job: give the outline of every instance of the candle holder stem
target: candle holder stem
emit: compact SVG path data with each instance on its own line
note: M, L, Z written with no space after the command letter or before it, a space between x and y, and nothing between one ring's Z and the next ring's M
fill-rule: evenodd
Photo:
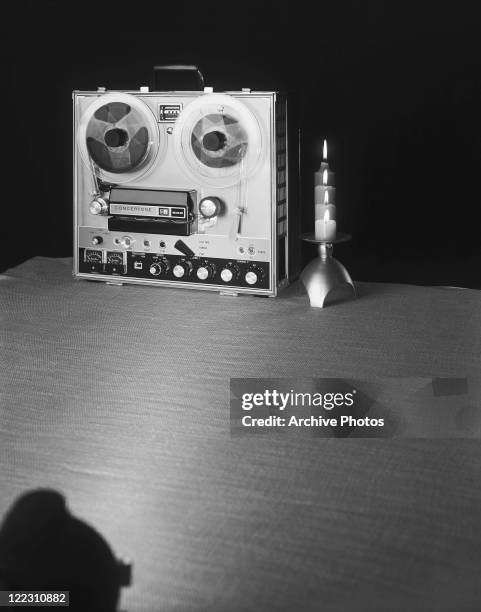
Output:
M322 261L326 261L328 257L332 257L333 245L330 243L322 243L318 245L318 250L319 256Z
M318 247L318 256L307 265L302 272L300 278L308 294L311 307L323 308L333 303L356 297L355 288L350 276L345 267L337 260L333 256L333 242L317 241L309 235L303 240L316 243ZM346 239L344 236L335 241L342 241Z

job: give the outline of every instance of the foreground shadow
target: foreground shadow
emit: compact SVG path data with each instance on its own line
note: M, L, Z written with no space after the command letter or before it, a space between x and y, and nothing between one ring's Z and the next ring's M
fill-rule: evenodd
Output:
M70 610L113 612L117 610L121 587L130 584L130 566L120 563L103 537L94 529L70 513L63 496L55 490L34 490L19 497L6 514L0 529L0 590L70 591Z

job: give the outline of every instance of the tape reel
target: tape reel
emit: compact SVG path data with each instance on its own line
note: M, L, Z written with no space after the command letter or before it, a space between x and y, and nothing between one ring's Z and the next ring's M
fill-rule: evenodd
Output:
M187 106L178 119L174 130L175 146L179 164L187 169L195 179L201 179L214 186L223 187L234 185L247 179L257 170L262 156L262 131L256 118L242 102L226 94L205 94L196 99Z
M148 106L132 95L120 93L112 93L101 96L89 105L80 122L77 135L82 159L90 168L92 161L99 177L104 181L117 184L133 181L146 174L152 167L165 143L161 143L156 119Z

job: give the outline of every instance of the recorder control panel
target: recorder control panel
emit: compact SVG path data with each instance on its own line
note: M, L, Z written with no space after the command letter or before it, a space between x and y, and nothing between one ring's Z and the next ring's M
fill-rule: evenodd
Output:
M222 286L243 288L269 289L270 279L269 263L264 261L247 261L197 256L190 257L183 255L179 255L109 250L91 248L79 248L79 272L83 274L115 276L124 276L131 278L171 282L180 281L197 284L213 284Z

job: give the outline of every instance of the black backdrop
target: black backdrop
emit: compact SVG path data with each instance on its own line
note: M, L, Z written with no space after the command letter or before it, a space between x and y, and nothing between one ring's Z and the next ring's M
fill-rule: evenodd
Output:
M17 3L8 21L7 69L3 72L8 107L3 121L4 147L10 161L2 177L3 192L2 269L33 255L70 256L72 243L71 94L72 89L132 88L151 83L151 67L157 63L196 63L203 69L207 83L219 90L249 87L260 89L279 88L296 93L300 106L299 118L303 136L303 230L312 229L312 175L319 160L319 146L323 137L329 138L331 163L337 174L338 228L354 233L353 242L338 247L337 253L356 279L481 287L481 254L479 166L481 161L481 24L475 3L363 1L277 2L145 2L117 3L100 1ZM302 247L305 262L315 254L308 245Z

